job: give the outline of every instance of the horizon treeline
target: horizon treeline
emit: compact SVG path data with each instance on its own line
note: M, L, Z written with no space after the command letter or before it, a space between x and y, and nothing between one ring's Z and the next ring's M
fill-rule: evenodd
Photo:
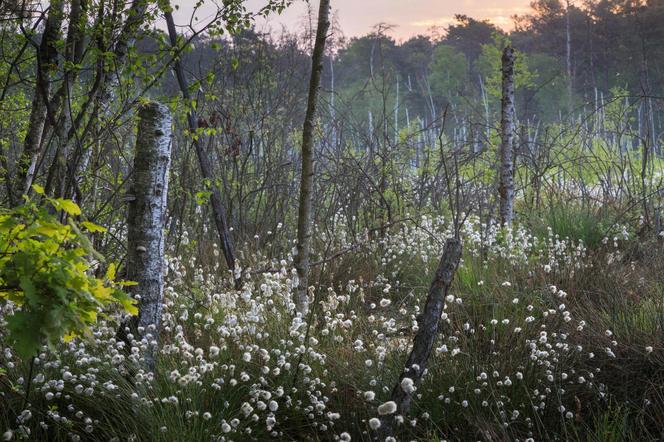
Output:
M518 52L516 87L516 111L518 119L532 123L550 123L600 110L618 97L626 101L625 106L632 106L635 131L654 130L652 137L655 141L662 132L661 103L650 98L664 96L664 2L660 0L643 2L627 1L588 1L576 6L556 0L539 0L531 4L531 12L515 18L514 30L507 32L484 20L479 20L463 15L455 15L455 22L441 31L397 41L390 37L390 25L380 24L368 35L346 39L337 32L333 33L326 58L322 85L331 115L339 119L345 114L373 126L388 124L390 133L414 124L426 127L441 118L440 113L446 110L472 117L482 125L492 125L486 115L498 110L500 91L500 53L510 43ZM253 74L267 69L280 74L298 96L304 97L306 74L309 68L307 33L276 36L249 29L228 40L200 38L185 59L186 66L202 80L221 68L231 90L237 81L249 81ZM148 52L153 45L144 41L141 46ZM272 80L283 90L284 85L278 78ZM167 79L166 88L175 83Z

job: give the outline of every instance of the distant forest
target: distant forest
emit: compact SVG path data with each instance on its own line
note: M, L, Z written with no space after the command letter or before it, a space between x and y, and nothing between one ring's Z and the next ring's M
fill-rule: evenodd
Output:
M490 23L458 14L454 23L446 28L400 42L390 37L390 24L378 24L370 35L346 39L336 32L331 35L322 82L328 113L323 105L321 119L334 118L341 137L359 127L344 128L344 124L364 124L363 130L369 137L392 136L407 128L426 128L442 118L440 112L448 112L458 122L454 127L473 143L483 144L489 136L486 129L499 108L500 88L500 53L510 42L518 51L516 71L516 118L531 128L589 114L597 110L605 121L606 112L628 116L620 119L625 131L634 133L634 148L647 131L655 146L663 131L662 102L651 98L664 96L664 1L588 1L578 5L566 4L557 0L533 1L531 13L514 18L516 27L509 33ZM224 115L236 125L250 107L255 120L261 113L252 112L265 103L264 113L281 112L297 126L303 117L298 110L303 112L311 42L306 31L300 35L286 34L279 36L246 30L228 40L197 39L193 49L185 58L186 68L203 83L219 77L224 84L214 90L216 102L208 110L209 115ZM156 52L157 46L144 40L141 46L143 51ZM168 91L177 87L173 77L164 84ZM243 101L238 99L243 90L247 94Z

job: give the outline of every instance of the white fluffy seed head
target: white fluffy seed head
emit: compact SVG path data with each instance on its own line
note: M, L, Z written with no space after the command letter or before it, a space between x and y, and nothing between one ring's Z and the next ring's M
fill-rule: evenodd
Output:
M393 401L389 401L380 405L377 409L379 415L387 415L395 413L397 409L397 404Z
M407 377L405 377L401 382L400 386L404 392L408 394L412 394L417 389L414 385L414 383L412 379Z

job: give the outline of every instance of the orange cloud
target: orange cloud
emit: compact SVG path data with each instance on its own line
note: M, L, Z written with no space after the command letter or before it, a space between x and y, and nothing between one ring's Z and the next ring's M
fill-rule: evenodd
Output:
M530 8L523 6L515 6L511 7L490 7L475 9L473 13L469 13L468 15L478 20L487 20L497 26L506 30L512 29L514 25L512 17L515 15L521 15L529 12ZM412 27L427 29L433 27L447 27L455 22L454 14L453 15L440 16L435 18L411 21L407 24Z

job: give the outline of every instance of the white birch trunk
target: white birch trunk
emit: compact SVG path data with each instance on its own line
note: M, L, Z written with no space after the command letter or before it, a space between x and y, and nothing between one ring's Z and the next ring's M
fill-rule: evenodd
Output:
M153 102L142 107L139 112L139 121L127 223L128 233L127 279L139 283L131 288L131 294L140 296L138 318L132 323L136 328L131 332L138 332L138 338L147 340L149 349L145 357L145 363L149 369L154 370L154 353L157 347L163 303L164 228L166 219L169 170L171 159L172 117L167 107L159 103Z
M500 202L500 216L502 225L511 225L513 216L514 181L513 146L514 118L514 73L515 53L513 48L508 46L504 49L502 57L502 86L501 119L500 178L499 190Z

